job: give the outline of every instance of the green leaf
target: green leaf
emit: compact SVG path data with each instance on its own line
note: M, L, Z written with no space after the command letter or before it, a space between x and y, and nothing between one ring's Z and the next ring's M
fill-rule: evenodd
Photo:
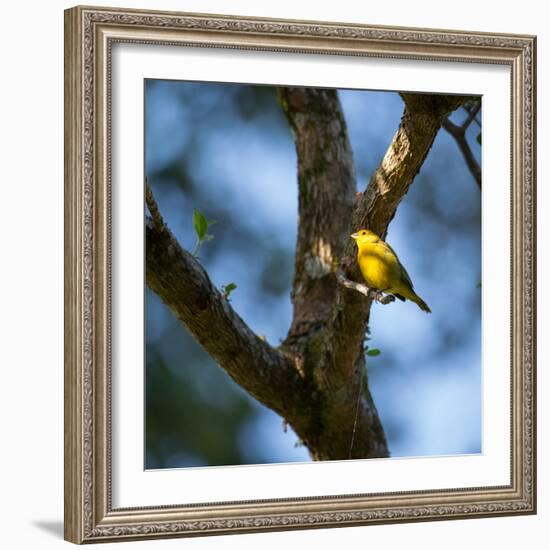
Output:
M482 142L482 136L481 132L479 132L476 138L477 141L480 146Z
M203 240L204 237L208 228L208 223L206 219L202 213L196 209L194 209L193 218L193 223L196 234L199 241Z
M230 295L237 287L238 286L234 283L230 283L222 286L222 290L224 298L228 300Z
M371 357L375 357L381 354L381 353L380 349L374 348L373 349L369 349L366 354Z

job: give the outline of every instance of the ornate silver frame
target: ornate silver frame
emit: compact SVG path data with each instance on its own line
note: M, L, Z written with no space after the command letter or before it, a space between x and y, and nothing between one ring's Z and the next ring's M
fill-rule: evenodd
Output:
M536 37L526 36L295 21L100 8L78 7L65 11L65 495L65 539L77 543L213 534L251 532L536 513L535 385L536 314L535 275L536 271L535 100ZM110 122L109 98L111 45L118 41L195 46L423 59L503 64L510 67L512 75L512 286L512 442L511 485L498 487L342 496L131 509L113 509L111 498L110 439L110 291L109 280L110 252L109 234L110 220L109 186Z

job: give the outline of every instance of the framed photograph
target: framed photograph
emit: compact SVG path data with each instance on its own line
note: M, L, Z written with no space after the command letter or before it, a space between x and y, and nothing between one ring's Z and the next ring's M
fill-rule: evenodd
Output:
M535 222L535 38L526 36L100 8L77 7L65 11L65 539L81 543L536 513L535 414Z

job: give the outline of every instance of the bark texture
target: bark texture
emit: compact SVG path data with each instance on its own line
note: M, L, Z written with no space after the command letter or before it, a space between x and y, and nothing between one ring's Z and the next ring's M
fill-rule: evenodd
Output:
M335 90L280 88L278 97L294 137L298 161L299 219L292 298L293 318L287 337L279 348L274 348L253 333L212 283L204 270L191 254L181 248L164 223L149 189L147 199L151 215L146 230L146 281L203 347L234 380L260 401L280 414L293 428L316 460L381 457L390 456L384 431L369 389L363 347L372 298L384 304L391 302L371 293L361 283L353 244L348 235L365 226L384 237L400 202L409 189L446 117L464 101L464 97L402 94L405 106L401 123L386 154L373 175L364 193L357 193L353 157L342 109Z
M165 225L148 220L146 227L146 278L148 286L167 304L177 318L195 338L235 381L256 398L285 417L292 416L290 388L296 390L300 384L297 371L281 352L276 350L252 332L214 285L198 261L187 251L182 248Z

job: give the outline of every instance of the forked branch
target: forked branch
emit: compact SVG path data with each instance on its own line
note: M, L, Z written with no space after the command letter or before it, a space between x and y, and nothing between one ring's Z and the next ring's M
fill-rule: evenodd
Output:
M315 459L336 459L382 457L389 455L384 430L368 388L363 343L372 299L386 305L394 296L382 296L362 284L350 234L362 227L368 227L384 237L398 206L418 172L445 118L464 101L463 97L403 94L405 109L399 128L365 192L354 202L356 189L354 165L344 117L335 91L292 88L279 89L279 99L293 132L298 160L299 202L299 221L293 292L294 318L285 342L277 350L254 334L215 287L202 267L190 253L182 249L166 226L149 187L145 193L151 217L146 224L146 273L148 286L157 293L194 337L230 376L254 397L283 416L292 426Z
M443 123L444 129L453 137L461 152L469 170L479 187L481 188L482 184L481 168L475 157L466 137L466 133L471 123L474 121L479 124L476 117L480 110L481 106L481 102L477 102L466 108L467 116L461 125L454 124L448 116Z

